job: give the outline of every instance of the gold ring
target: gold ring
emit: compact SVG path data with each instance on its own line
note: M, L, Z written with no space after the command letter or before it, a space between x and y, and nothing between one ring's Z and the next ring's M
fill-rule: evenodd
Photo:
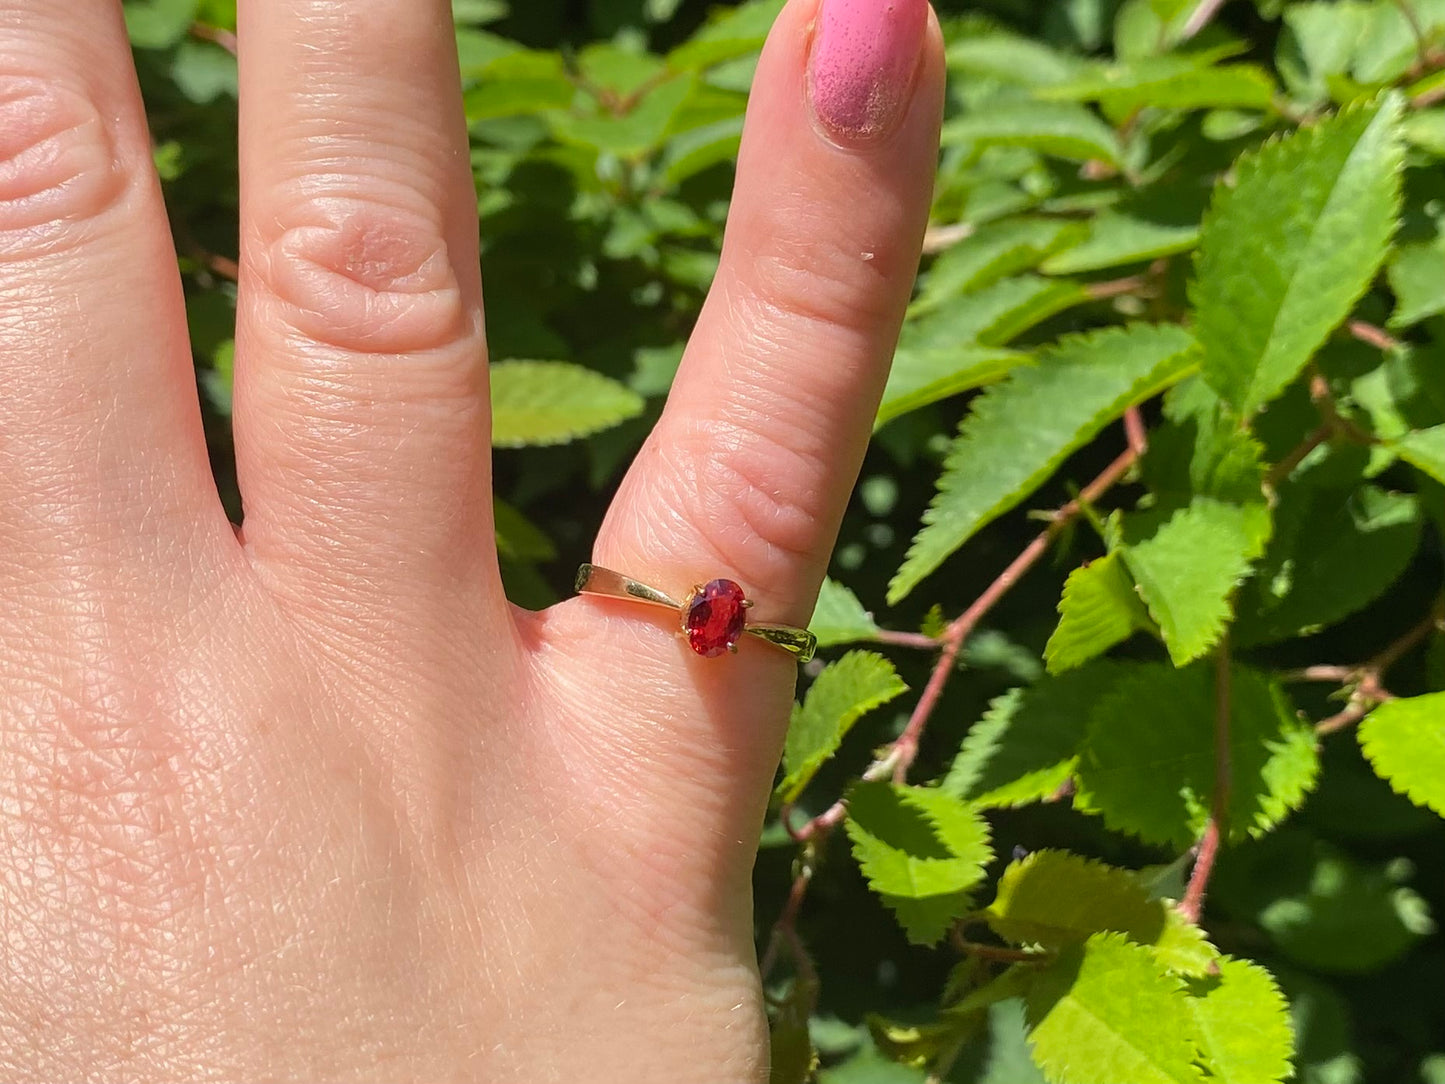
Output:
M704 657L712 657L737 650L736 643L743 634L755 636L788 652L801 663L813 658L817 645L815 636L806 629L775 623L755 623L747 620L747 612L753 605L738 584L728 579L716 579L696 586L681 603L663 592L611 570L588 563L579 567L575 587L578 593L633 600L668 608L678 614L681 632L694 652Z

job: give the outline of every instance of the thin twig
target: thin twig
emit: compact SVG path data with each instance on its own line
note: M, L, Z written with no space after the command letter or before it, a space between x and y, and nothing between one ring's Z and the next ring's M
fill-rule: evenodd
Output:
M1202 0L1191 14L1181 30L1180 37L1181 42L1186 41L1197 35L1212 19L1223 4L1224 0Z
M228 52L233 56L237 56L238 46L237 36L232 32L222 28L203 23L193 23L189 29L190 35L198 40L214 43Z
M1427 70L1432 66L1432 59L1427 36L1416 14L1406 0L1394 0L1395 5L1400 11L1408 25L1415 40L1417 59L1412 71L1417 74Z
M1215 756L1215 776L1210 817L1200 841L1193 869L1180 910L1192 921L1197 923L1201 915L1209 881L1228 820L1228 810L1232 785L1231 719L1232 677L1229 643L1227 635L1216 651L1214 752Z
M1351 336L1361 342L1374 347L1383 351L1394 350L1402 347L1403 343L1382 328L1362 320L1350 320L1346 326Z
M1029 544L969 608L949 625L943 637L943 649L927 684L904 730L891 747L894 782L903 783L918 751L920 738L950 676L962 645L977 624L1046 552L1054 537L1085 507L1095 502L1124 476L1138 460L1138 453L1131 447L1121 454L1073 500L1053 513L1046 529Z
M926 255L935 255L972 236L976 232L976 228L972 223L962 222L948 225L932 227L926 231L922 245L922 252Z
M1124 427L1129 448L1134 451L1136 455L1141 456L1147 451L1148 443L1147 432L1140 409L1135 406L1127 409L1124 414Z
M941 645L941 639L927 634L883 629L879 629L872 638L877 642L890 645L929 650L938 649Z
M1087 295L1093 300L1103 300L1118 296L1132 294L1142 294L1151 287L1151 279L1146 275L1136 275L1117 279L1086 284L1084 288Z
M1272 490L1289 477L1304 459L1317 448L1328 441L1335 431L1333 423L1326 421L1312 431L1283 458L1268 471L1264 479L1264 486L1268 489Z

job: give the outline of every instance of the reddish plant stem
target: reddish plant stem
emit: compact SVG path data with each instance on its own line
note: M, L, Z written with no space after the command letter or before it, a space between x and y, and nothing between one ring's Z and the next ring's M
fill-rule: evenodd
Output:
M805 853L800 860L799 871L795 878L783 911L774 925L767 949L759 965L760 975L765 979L775 966L780 950L785 944L793 954L800 977L810 974L816 977L813 966L796 934L796 921L810 884L813 870L811 855Z
M1281 460L1270 469L1264 478L1264 484L1268 489L1273 489L1290 475L1309 454L1322 444L1326 443L1335 432L1335 428L1332 422L1326 421L1312 431Z
M1381 350L1387 350L1398 349L1404 344L1379 326L1360 320L1351 320L1346 325L1349 333L1359 341Z
M949 625L943 637L943 649L926 686L905 728L884 759L890 763L894 782L903 783L918 751L920 738L952 672L963 643L978 623L1045 553L1057 533L1086 506L1096 501L1123 477L1139 458L1139 453L1131 447L1121 454L1072 501L1054 512L1046 529L1029 544L969 608Z
M1150 279L1142 274L1118 279L1086 284L1085 291L1092 300L1104 300L1118 296L1143 292L1151 286Z
M1197 923L1201 916L1209 882L1227 823L1228 805L1232 788L1231 723L1232 671L1227 635L1216 651L1215 710L1214 750L1215 754L1215 779L1210 817L1197 849L1196 859L1180 910L1192 921Z
M877 642L890 645L929 650L937 649L941 643L940 639L923 633L919 633L881 629L873 637Z
M236 35L230 31L203 23L194 23L190 28L190 35L199 40L211 42L223 48L233 56L237 55L238 44Z

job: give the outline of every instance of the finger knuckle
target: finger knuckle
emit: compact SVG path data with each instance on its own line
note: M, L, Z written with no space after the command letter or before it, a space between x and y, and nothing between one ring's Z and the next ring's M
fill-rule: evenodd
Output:
M258 281L263 299L273 307L277 319L304 345L318 344L348 352L371 354L416 354L445 349L479 332L480 316L466 302L442 229L435 216L407 208L403 199L389 200L380 195L356 196L326 195L294 202L282 220L254 246L255 262L246 271Z
M75 225L98 219L120 200L126 189L127 172L117 155L116 140L104 112L88 94L34 76L0 73L0 258L16 260L64 248L67 238L78 236Z
M734 570L748 587L774 597L788 597L795 588L799 567L809 567L821 559L825 499L815 481L826 476L826 468L803 435L772 425L766 433L744 422L703 421L690 426L677 442L678 453L669 457L674 464L673 485L680 491L679 504L693 508L695 517L708 528L701 533L724 568Z
M834 328L866 330L895 318L892 277L896 271L882 253L849 243L821 224L804 239L790 239L788 232L775 232L750 266L749 279L755 304L776 313L791 323L802 321Z

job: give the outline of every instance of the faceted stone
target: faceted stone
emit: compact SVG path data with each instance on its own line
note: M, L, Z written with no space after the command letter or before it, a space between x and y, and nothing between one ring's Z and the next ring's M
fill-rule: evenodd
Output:
M743 632L746 618L745 596L741 587L731 580L717 579L707 583L690 597L684 609L683 626L690 648L703 657L714 657L729 651Z

